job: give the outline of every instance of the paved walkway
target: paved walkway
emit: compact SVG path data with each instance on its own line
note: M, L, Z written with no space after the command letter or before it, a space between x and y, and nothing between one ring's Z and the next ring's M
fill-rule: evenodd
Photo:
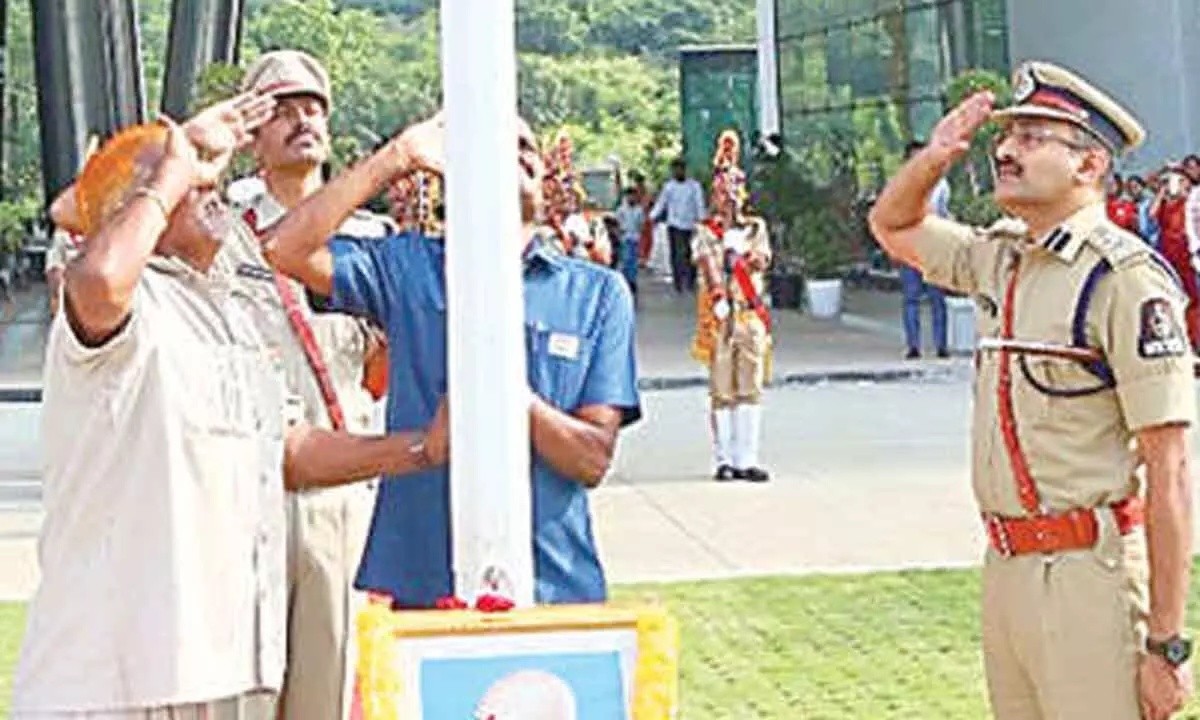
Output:
M913 375L945 373L955 361L929 361L914 363L902 360L903 338L900 322L900 296L895 293L847 290L844 315L836 320L818 320L792 308L773 311L774 335L773 375L777 384L826 380L896 379ZM663 378L669 386L687 380L701 385L706 381L705 370L688 355L695 319L695 297L691 295L676 296L661 279L642 281L644 289L638 320L640 372L644 386L657 387L656 379Z
M37 386L40 382L48 310L45 285L38 284L14 294L13 302L0 304L0 388Z
M839 320L816 320L796 310L782 309L772 312L775 326L774 377L776 384L807 383L828 380L902 379L916 375L943 374L962 362L927 360L918 364L901 360L900 299L896 293L848 290L846 294L845 313ZM645 277L638 315L639 369L644 389L656 389L701 386L706 383L705 370L688 355L695 317L694 295L676 296L660 278ZM0 401L37 401L47 319L45 286L39 285L17 295L16 303L0 311Z

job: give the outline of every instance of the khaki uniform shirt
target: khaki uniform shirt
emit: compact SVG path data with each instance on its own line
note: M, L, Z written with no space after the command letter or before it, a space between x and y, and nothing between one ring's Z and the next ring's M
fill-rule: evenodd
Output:
M254 303L254 309L267 335L268 344L279 350L284 362L289 388L300 397L305 423L329 430L331 421L316 375L312 370L302 345L293 330L275 284L274 274L263 257L259 239L243 222L237 222L232 236L218 257L218 264L239 278ZM294 294L313 331L317 344L346 417L348 431L356 433L382 432L382 415L370 394L362 388L363 365L367 348L366 321L348 315L331 313L314 313L306 299L305 289L299 282L288 279ZM249 207L254 210L260 232L278 222L287 211L269 194L264 192L252 198L246 204L233 208L240 219ZM383 238L392 232L389 221L366 212L357 212L339 230L339 234L370 238Z
M138 283L128 324L102 348L81 345L61 312L51 327L46 358L43 421L46 464L43 485L45 516L38 549L42 578L32 604L13 688L13 710L18 713L107 711L208 701L281 686L285 649L285 521L282 472L284 415L282 374L227 278L201 275L179 261L154 256Z
M1103 259L1114 269L1097 283L1086 318L1086 344L1102 351L1115 377L1116 387L1078 397L1054 397L1038 389L1037 385L1064 390L1097 387L1099 380L1076 361L1048 357L1011 354L1012 399L1019 442L1046 513L1109 504L1139 492L1133 434L1142 429L1168 423L1192 423L1196 413L1192 361L1182 318L1186 300L1176 282L1154 259L1144 242L1109 222L1102 203L1085 208L1042 238L1030 239L1012 222L983 231L934 217L925 218L916 247L927 282L972 295L977 304L977 327L980 338L1001 336L1006 289L1014 268L1018 273L1013 304L1013 339L1070 345L1073 315L1087 277ZM974 383L973 484L981 510L1006 516L1024 516L1000 424L999 403L1000 352L980 351Z
M724 258L727 250L732 250L740 255L751 251L762 257L769 263L772 255L766 223L759 217L747 217L744 224L738 227L727 229L722 239L718 239L706 223L699 224L692 241L692 261L697 264L702 260L710 260L721 274L724 270ZM728 277L723 277L731 302L736 309L745 309L747 302L740 286L730 273ZM765 285L764 272L752 270L749 275L760 299L765 297ZM703 272L696 274L702 292L707 292L707 279Z

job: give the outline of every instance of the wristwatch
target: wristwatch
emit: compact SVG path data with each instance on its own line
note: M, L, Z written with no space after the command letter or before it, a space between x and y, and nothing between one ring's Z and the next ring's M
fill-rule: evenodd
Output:
M1147 639L1146 647L1148 652L1163 657L1172 667L1178 667L1187 661L1192 655L1193 641L1179 635L1175 635L1162 641L1156 641L1152 639Z

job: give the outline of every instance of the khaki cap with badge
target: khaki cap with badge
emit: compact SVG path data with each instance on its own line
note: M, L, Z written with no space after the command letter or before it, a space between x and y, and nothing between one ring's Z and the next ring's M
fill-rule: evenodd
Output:
M1107 95L1074 73L1060 66L1041 61L1028 61L1019 66L1013 74L1014 105L994 112L993 119L1005 121L1020 117L1042 118L1067 122L1084 129L1117 156L1139 146L1145 139L1146 133L1139 121L1128 111Z
M305 95L316 97L323 102L327 109L331 106L331 91L328 73L316 59L304 52L293 50L279 50L266 53L255 60L246 71L241 88L243 92L254 91L278 98L286 96Z

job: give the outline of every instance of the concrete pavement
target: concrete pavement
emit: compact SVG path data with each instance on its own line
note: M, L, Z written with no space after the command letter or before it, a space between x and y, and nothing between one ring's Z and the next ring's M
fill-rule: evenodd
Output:
M768 392L762 460L775 476L769 485L712 482L705 393L700 389L646 393L644 421L623 433L612 475L592 496L597 540L611 580L620 583L975 565L984 545L969 487L968 434L969 384L959 380L871 384L832 383L780 388ZM42 517L40 507L38 405L0 404L0 516L0 599L26 599L36 584L36 536ZM1200 464L1200 447L1193 458Z
M917 377L953 375L964 365L962 359L943 361L929 359L915 363L902 360L903 336L900 321L900 296L895 293L848 289L846 293L844 315L837 320L818 320L796 310L780 309L773 311L774 337L773 376L776 385L829 381L898 380ZM706 370L690 357L689 350L695 322L695 295L676 295L663 280L651 277L640 282L642 296L638 313L639 367L643 388L656 389L706 385Z
M775 328L774 380L777 385L831 381L894 380L961 373L964 362L927 359L918 363L901 360L903 342L900 327L900 299L896 293L847 290L844 315L839 320L816 320L796 310L778 309L772 315ZM688 355L695 317L694 295L676 296L662 279L648 275L641 280L642 296L638 312L638 344L639 372L642 388L649 390L704 386L707 382L705 370ZM0 402L38 402L47 317L44 284L19 293L14 304L0 312Z
M704 390L645 393L645 420L623 434L612 476L593 496L597 537L611 580L622 583L755 575L854 571L883 568L965 565L977 559L980 547L966 479L965 383L936 381L875 384L836 383L782 388L769 391L762 460L775 472L774 482L761 486L712 482ZM37 469L40 464L39 405L0 404L0 437L15 439L0 451L0 599L25 599L36 581L36 534L42 517ZM919 437L909 436L916 425L923 429Z
M39 384L44 350L45 330L48 312L45 285L39 284L16 292L11 302L0 304L0 391L6 388L35 386Z

